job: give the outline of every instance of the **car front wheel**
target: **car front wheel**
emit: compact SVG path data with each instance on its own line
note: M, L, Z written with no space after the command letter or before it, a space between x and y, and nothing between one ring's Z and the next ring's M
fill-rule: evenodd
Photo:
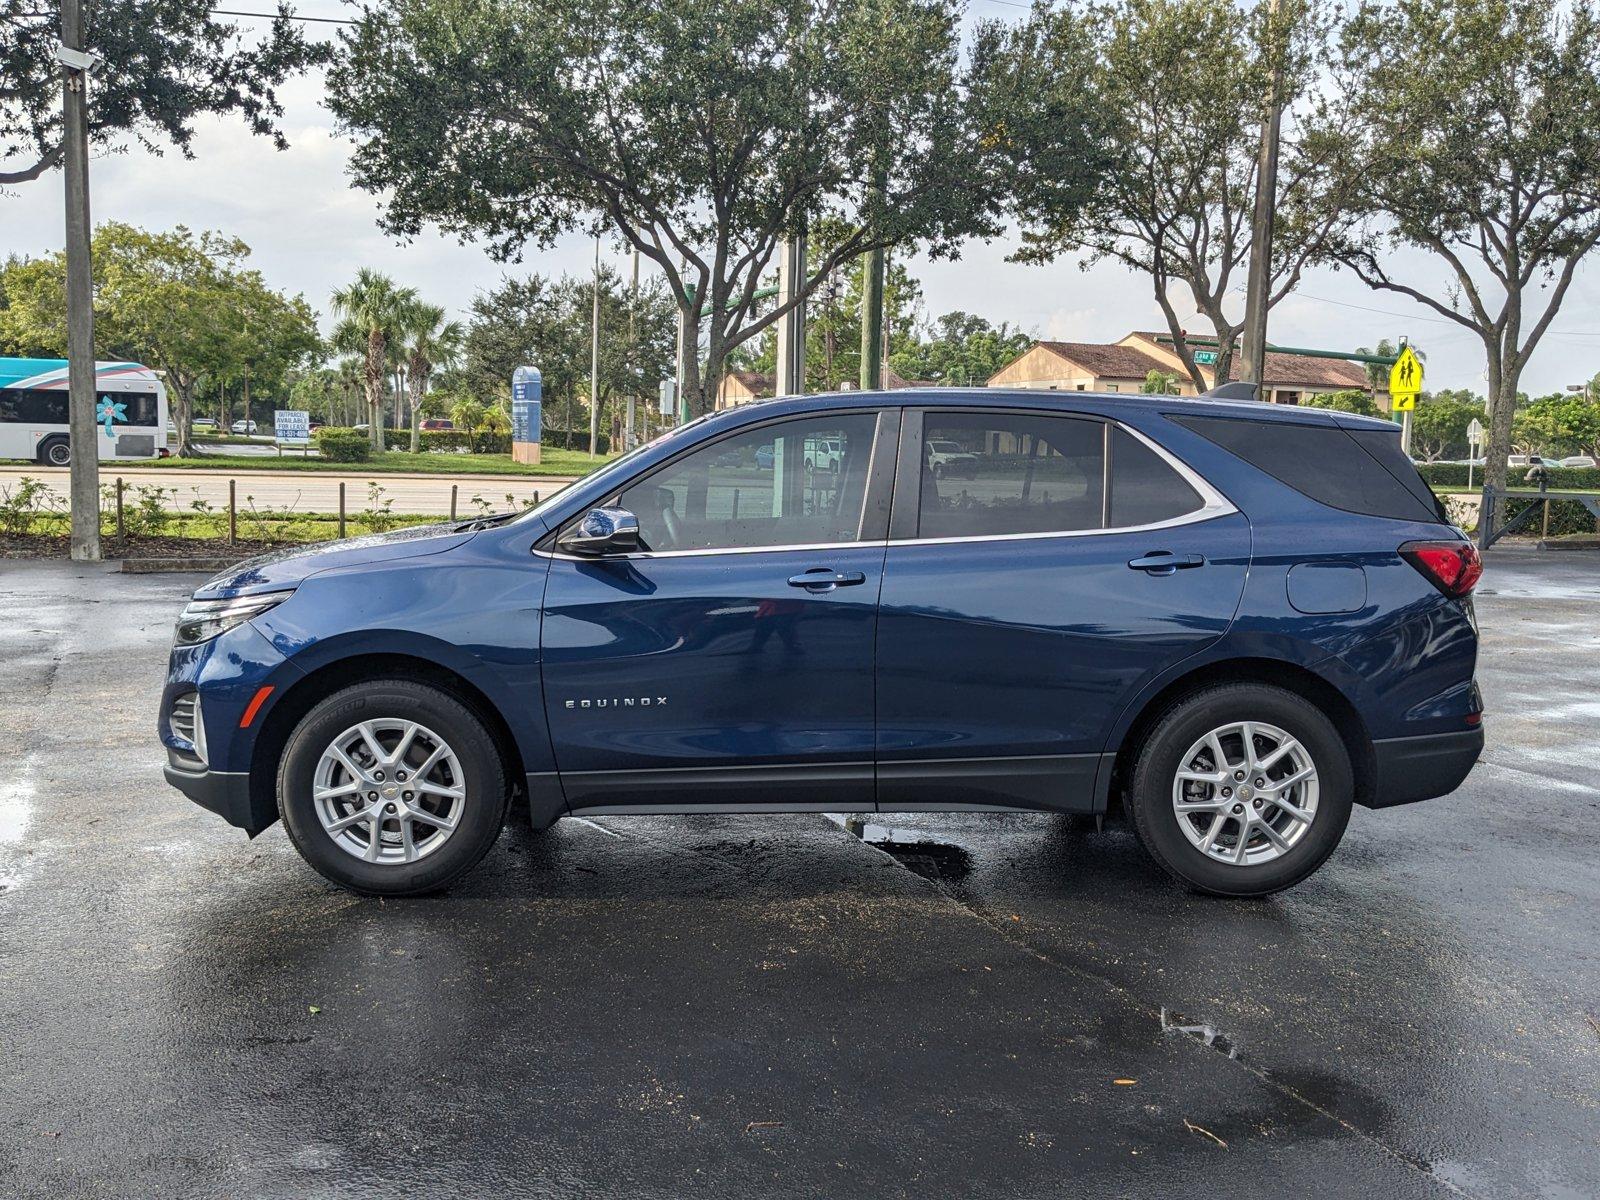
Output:
M1180 700L1158 719L1136 760L1128 796L1133 825L1142 843L1163 868L1196 889L1218 895L1242 897L1267 895L1298 883L1319 868L1340 842L1349 818L1354 788L1348 752L1337 730L1322 711L1299 695L1267 684L1227 684Z
M381 680L349 687L320 701L297 725L280 760L277 785L280 812L293 843L305 859L325 877L355 892L380 895L413 895L444 888L478 863L491 847L503 823L509 795L503 769L489 733L475 712L443 690L405 680Z

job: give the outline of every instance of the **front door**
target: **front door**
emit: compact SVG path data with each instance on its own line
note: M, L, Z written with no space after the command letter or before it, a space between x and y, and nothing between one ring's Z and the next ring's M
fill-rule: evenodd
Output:
M899 413L854 409L770 421L697 447L624 487L613 502L638 516L642 545L639 553L586 559L554 552L546 593L542 633L544 705L569 810L631 811L677 807L784 810L873 807L875 630Z
M1113 423L1065 414L931 411L907 414L879 625L879 806L887 811L985 804L1009 807L1089 810L1107 733L1127 699L1150 678L1211 644L1229 627L1242 591L1250 548L1247 519L1205 484L1141 437Z

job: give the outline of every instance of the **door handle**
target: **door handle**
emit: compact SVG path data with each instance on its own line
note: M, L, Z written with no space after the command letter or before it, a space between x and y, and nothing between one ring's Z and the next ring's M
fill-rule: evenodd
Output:
M787 580L790 586L803 588L816 592L830 591L837 587L859 585L865 583L865 575L861 572L836 572L829 568L813 568L805 572L791 577Z
M1176 555L1166 551L1156 551L1128 561L1128 566L1133 569L1140 570L1152 575L1170 575L1181 569L1195 568L1205 564L1204 555L1193 553Z

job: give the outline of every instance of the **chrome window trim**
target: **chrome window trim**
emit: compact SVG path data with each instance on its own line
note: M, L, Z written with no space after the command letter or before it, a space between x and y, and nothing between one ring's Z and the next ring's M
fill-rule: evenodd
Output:
M1149 448L1191 486L1202 499L1202 507L1163 521L1133 526L942 537L680 550L596 556L578 556L535 549L533 553L542 557L569 561L592 562L718 555L810 551L984 542L999 542L1151 532L1194 524L1237 513L1238 508L1197 472L1158 443L1141 432L1111 418L1104 418L1106 427L1121 429Z

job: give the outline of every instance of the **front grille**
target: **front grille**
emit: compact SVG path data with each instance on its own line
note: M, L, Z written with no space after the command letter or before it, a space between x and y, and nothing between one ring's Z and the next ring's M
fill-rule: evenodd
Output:
M194 747L193 756L174 750L174 758L193 761L179 764L204 768L207 764L204 732L198 692L187 692L174 699L168 725L174 736Z

